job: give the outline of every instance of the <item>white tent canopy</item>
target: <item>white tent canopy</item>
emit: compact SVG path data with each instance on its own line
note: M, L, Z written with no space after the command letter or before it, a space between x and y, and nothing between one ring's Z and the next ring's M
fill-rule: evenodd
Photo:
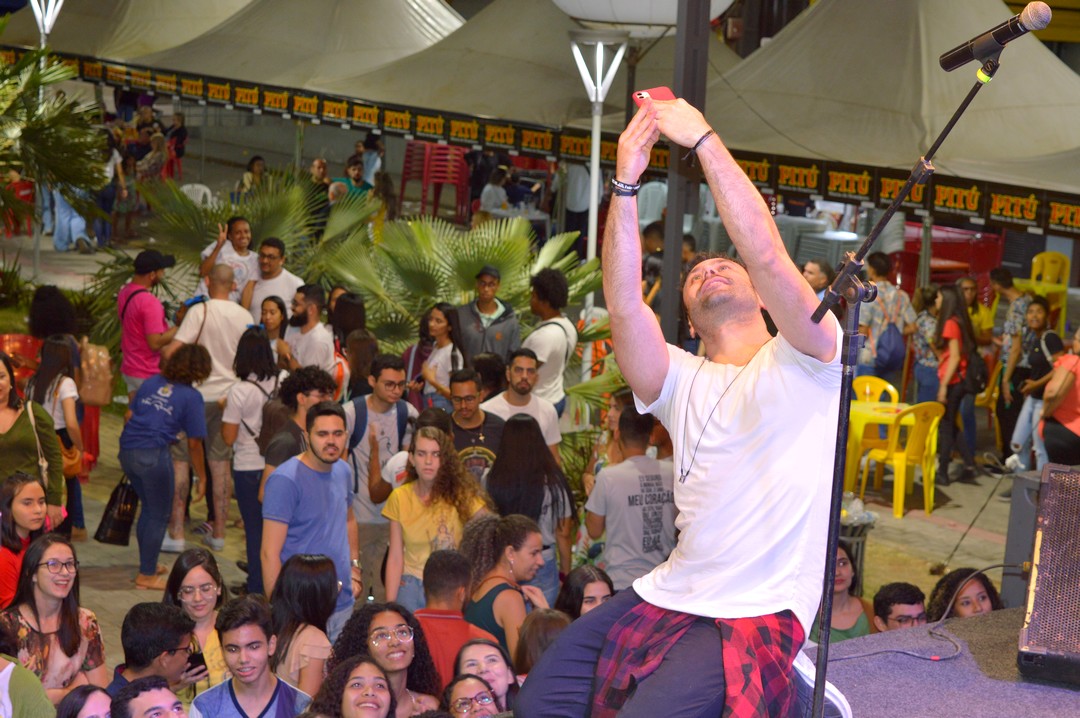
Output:
M442 0L251 0L246 7L212 30L180 46L131 59L133 63L260 83L310 89L327 89L328 84L361 70L368 71L420 51L453 32L463 24L463 19Z
M49 37L49 45L57 51L123 61L141 55L160 51L186 42L212 29L246 6L251 0L94 0L66 0ZM3 37L5 43L19 45L38 46L39 33L32 10L28 6L13 14Z
M708 87L707 117L732 148L907 169L925 152L975 81L976 62L948 74L939 68L937 56L1014 14L1000 0L910 0L884 3L861 0L821 0L785 28L774 39ZM1001 56L1001 68L991 83L983 88L933 160L939 173L1080 194L1080 121L1080 77L1032 36L1010 43Z
M368 100L560 127L571 123L589 127L591 107L570 50L569 31L580 27L550 0L495 0L456 32L429 48L386 67L328 84L321 89ZM638 88L671 84L674 71L675 39L663 38L645 57L637 69ZM610 118L604 128L619 132L623 125L622 116L626 78L625 66L616 76L609 96ZM710 77L715 77L738 61L738 56L715 38L710 37Z

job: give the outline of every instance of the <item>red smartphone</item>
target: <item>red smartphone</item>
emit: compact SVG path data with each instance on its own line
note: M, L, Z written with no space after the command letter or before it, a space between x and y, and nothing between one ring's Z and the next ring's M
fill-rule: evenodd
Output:
M646 90L634 92L632 96L636 105L640 107L643 102L647 97L653 100L672 101L676 99L671 89L664 87L657 87Z

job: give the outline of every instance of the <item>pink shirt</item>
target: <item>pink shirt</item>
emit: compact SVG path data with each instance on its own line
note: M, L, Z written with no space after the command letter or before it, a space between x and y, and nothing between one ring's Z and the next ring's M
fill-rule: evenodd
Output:
M134 378L147 378L159 373L160 352L149 347L147 335L164 333L168 328L163 305L151 292L133 282L122 287L118 295L118 315L126 308L121 319L121 348L122 354L121 373Z

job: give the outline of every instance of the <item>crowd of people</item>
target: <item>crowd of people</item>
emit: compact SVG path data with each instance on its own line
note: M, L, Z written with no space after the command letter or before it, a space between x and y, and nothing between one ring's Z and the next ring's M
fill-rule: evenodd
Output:
M563 376L578 342L563 272L544 268L531 277L530 310L538 322L525 338L512 305L499 298L501 269L486 265L476 273L476 299L460 306L434 302L419 323L419 340L401 356L378 351L359 293L292 275L281 240L254 236L246 218L232 217L202 254L198 292L170 317L154 291L176 260L154 249L141 251L116 306L129 407L117 449L125 475L140 499L135 587L162 596L130 608L121 627L122 662L109 661L92 608L80 605L77 543L87 537L77 478L65 472L65 451L79 451L79 349L68 327L49 332L29 384L17 387L13 359L0 353L0 449L13 470L0 489L0 650L0 678L16 706L35 707L39 715L130 717L188 711L191 716L340 716L491 715L516 708L525 715L610 715L630 705L643 714L791 707L798 694L791 674L805 637L816 638L825 526L841 335L836 322L807 323L830 271L821 261L798 270L785 256L763 202L697 111L681 101L660 107L646 103L620 139L616 176L637 179L660 132L697 152L710 184L728 185L748 209L739 217L720 207L744 262L684 252L686 332L682 346L665 345L649 305L632 183L617 182L606 232L604 280L620 367L633 392L615 393L584 478L585 503L578 507L562 468L560 417L568 406ZM874 365L890 324L916 339L918 367L938 366L933 397L946 405L939 482L947 481L953 444L973 469L955 426L970 394L963 382L972 349L996 344L965 284L920 291L916 309L889 281L888 256L871 254L867 266L881 293L864 317L870 340L863 367L892 377L895 368ZM1010 304L1001 344L1006 408L1020 403L1009 432L1013 452L1041 451L1033 427L1047 416L1043 454L1054 460L1080 445L1079 368L1047 328L1047 306L1018 293L1005 270L994 270L993 287ZM842 544L837 557L833 641L1002 607L990 580L969 568L942 578L928 600L911 584L884 585L871 602L856 598L851 550ZM215 556L223 550L234 496L245 540L244 585L226 587ZM572 565L577 517L585 519L583 541L604 539L602 564ZM363 160L346 167L348 192L368 190ZM186 517L205 496L208 520L187 532ZM731 681L741 660L757 691L739 691ZM784 517L790 530L744 519L762 512ZM35 300L54 309L64 296L45 286ZM264 170L253 159L243 182L257 186ZM917 371L920 395L930 396L930 373Z

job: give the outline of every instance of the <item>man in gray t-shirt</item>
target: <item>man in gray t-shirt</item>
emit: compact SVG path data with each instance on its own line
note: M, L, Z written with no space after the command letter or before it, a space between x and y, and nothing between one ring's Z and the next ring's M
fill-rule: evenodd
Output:
M625 407L619 419L620 443L625 461L601 470L586 504L586 526L590 537L595 540L607 533L604 554L607 564L606 569L617 590L627 589L635 579L646 574L665 560L675 545L675 508L673 494L673 465L669 462L652 459L645 454L654 422L653 416L639 414L634 407Z

